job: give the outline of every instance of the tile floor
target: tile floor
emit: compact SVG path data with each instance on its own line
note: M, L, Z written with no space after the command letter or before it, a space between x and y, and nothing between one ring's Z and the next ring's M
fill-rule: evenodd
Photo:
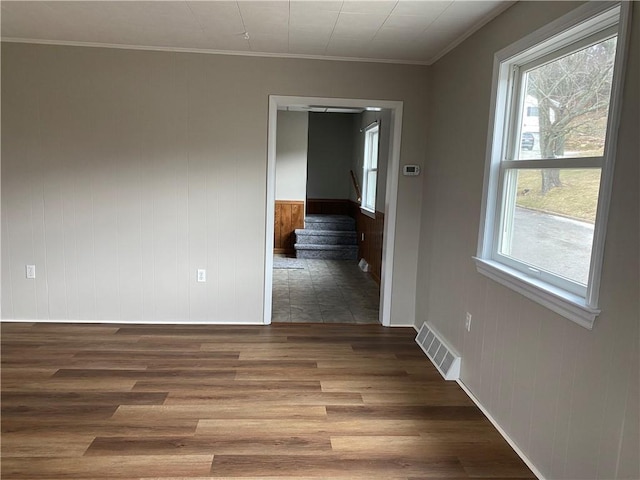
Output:
M362 272L355 261L307 259L301 261L306 264L305 269L273 269L273 299L272 322L317 323L346 323L379 324L379 287L370 274Z

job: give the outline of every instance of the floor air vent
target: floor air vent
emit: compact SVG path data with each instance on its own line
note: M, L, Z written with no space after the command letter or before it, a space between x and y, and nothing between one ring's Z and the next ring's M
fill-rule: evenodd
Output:
M453 353L449 347L444 344L437 334L424 323L416 336L416 342L421 348L446 380L455 380L459 379L461 358Z

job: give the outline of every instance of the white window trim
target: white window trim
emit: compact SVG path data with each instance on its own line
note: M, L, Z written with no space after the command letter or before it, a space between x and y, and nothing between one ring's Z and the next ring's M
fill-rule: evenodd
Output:
M364 129L364 135L363 177L363 186L361 210L362 213L370 217L375 219L375 208L376 198L373 199L373 207L371 208L364 203L367 197L369 184L368 179L368 175L369 171L376 170L376 184L378 177L377 178L378 166L374 169L369 167L370 163L369 162L367 145L368 139L372 131L376 129L378 136L378 150L379 148L380 134L379 121L377 120L373 123ZM378 162L379 160L379 149L378 151ZM376 196L377 194L377 184L376 186Z
M599 315L598 300L608 214L611 193L622 97L622 92L631 15L629 2L613 3L589 2L495 54L494 60L490 118L487 146L479 237L477 254L474 258L478 272L540 304L588 329L592 329L595 319ZM586 293L583 297L523 273L493 259L494 241L494 229L501 213L498 190L503 148L509 117L495 112L510 112L506 90L508 83L508 73L502 65L517 56L523 62L522 52L528 51L532 59L540 55L543 49L535 46L544 42L546 50L550 38L556 45L588 34L583 30L578 37L570 30L579 25L587 26L587 32L601 31L603 23L607 24L619 6L620 12L616 57L607 130L608 134L603 156L605 160L602 169L589 277ZM606 12L610 13L596 21L595 18Z
M363 206L361 206L360 209L361 213L373 219L375 219L376 218L374 209L373 211Z

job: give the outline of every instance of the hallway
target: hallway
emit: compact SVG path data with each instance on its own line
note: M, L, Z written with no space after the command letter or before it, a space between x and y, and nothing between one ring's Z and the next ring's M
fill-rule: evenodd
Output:
M277 323L282 322L305 323L344 323L379 324L379 287L369 274L361 271L355 261L310 259L291 259L304 268L292 269L283 269L275 268L273 274L273 305L272 322Z

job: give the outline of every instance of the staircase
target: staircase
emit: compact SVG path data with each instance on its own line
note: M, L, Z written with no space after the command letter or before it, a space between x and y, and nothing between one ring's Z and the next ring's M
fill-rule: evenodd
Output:
M306 215L305 220L305 229L295 229L296 238L295 249L297 258L308 259L323 259L358 260L358 246L355 222L353 218L343 215Z

